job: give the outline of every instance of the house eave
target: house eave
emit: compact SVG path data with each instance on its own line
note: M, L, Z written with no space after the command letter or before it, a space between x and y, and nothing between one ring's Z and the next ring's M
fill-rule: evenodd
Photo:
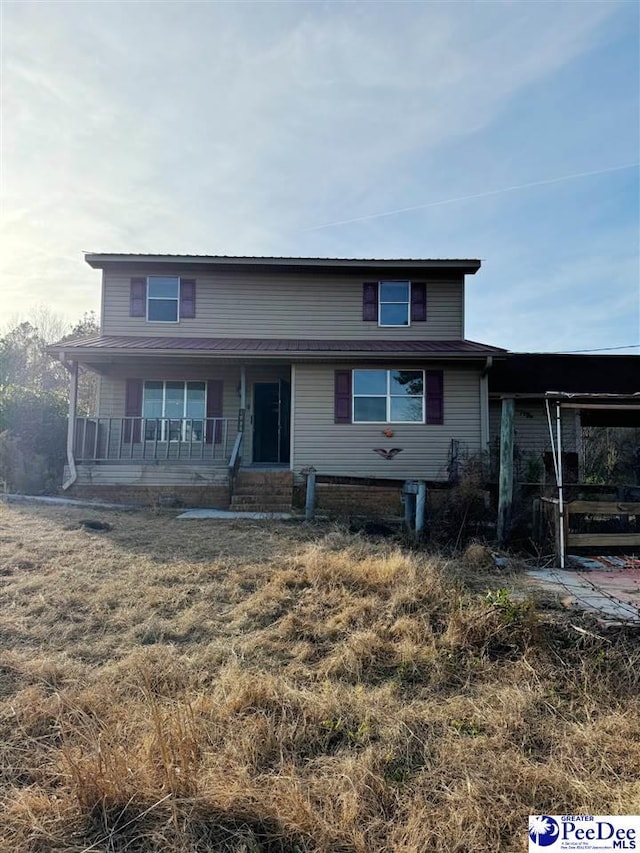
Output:
M85 253L85 260L94 270L107 268L158 265L191 269L200 268L214 268L223 271L229 271L248 268L256 272L306 271L313 272L328 270L332 272L351 272L392 271L398 274L414 271L426 271L474 275L481 266L481 259L384 259L278 257L203 255L130 254L106 253Z

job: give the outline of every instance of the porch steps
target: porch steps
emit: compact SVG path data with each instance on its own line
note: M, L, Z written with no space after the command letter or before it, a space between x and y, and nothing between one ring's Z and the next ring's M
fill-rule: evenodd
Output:
M277 513L291 511L293 491L293 474L289 471L252 471L240 470L237 477L229 509L235 511Z

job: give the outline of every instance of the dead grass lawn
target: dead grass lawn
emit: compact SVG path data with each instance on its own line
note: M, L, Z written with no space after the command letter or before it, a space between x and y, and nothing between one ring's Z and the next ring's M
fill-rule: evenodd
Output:
M614 633L602 639L575 632L564 618L509 596L506 581L488 573L478 550L454 566L384 541L372 542L334 528L246 522L179 522L171 515L40 508L0 508L0 849L14 853L149 851L255 853L262 851L505 853L525 850L528 813L638 813L640 809L640 653L633 636ZM100 518L113 526L109 532L91 532L77 526L85 518ZM473 570L474 584L463 583Z

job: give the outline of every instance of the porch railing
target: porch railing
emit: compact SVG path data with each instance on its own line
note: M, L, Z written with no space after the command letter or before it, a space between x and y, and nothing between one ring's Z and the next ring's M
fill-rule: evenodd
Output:
M107 417L77 417L75 427L74 454L76 462L164 460L178 461L229 462L229 418L154 418L132 417L117 418Z
M229 463L229 501L231 502L235 487L235 483L242 458L241 455L244 431L245 427L245 409L243 408L238 411L237 432Z

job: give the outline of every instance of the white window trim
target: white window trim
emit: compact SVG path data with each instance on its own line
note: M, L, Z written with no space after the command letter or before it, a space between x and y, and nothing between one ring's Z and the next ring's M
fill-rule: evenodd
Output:
M206 381L200 380L186 380L174 379L168 380L151 379L147 380L143 380L143 388L142 411L144 413L146 390L147 382L162 382L162 411L165 412L167 384L169 382L180 382L184 385L183 406L183 413L181 418L173 418L162 414L159 418L146 417L142 414L143 425L146 429L146 421L161 421L160 437L157 440L161 442L169 441L169 443L177 441L177 439L166 438L166 431L168 423L173 420L182 420L180 442L190 441L191 439L186 436L187 425L186 420L197 421L203 420L203 439L205 438L206 432L207 390L207 385ZM204 414L202 418L194 417L189 419L186 413L187 407L187 384L198 382L204 385ZM202 440L193 443L201 443Z
M351 386L352 388L351 399L352 403L351 420L352 424L364 425L368 424L377 425L385 424L406 425L422 425L426 424L426 373L424 369L402 368L352 368ZM391 407L391 399L397 397L403 399L409 395L393 395L390 393L391 377L391 372L400 372L403 370L409 370L422 373L423 381L422 408L422 420L403 421L393 421L390 419ZM385 370L386 374L386 383L387 387L386 394L356 394L354 390L355 386L355 372L365 370ZM387 419L383 421L356 420L355 415L355 403L356 397L360 398L364 397L371 398L386 399L386 411Z
M152 323L160 323L175 324L180 322L180 306L181 284L181 278L178 276L147 276L146 293L146 321ZM160 300L159 298L150 296L150 280L154 278L175 278L178 283L176 306L176 320L153 320L149 318L149 301L166 301L169 299L165 297Z
M378 327L383 328L409 328L411 325L411 308L412 282L408 280L386 280L378 282ZM388 305L407 305L407 324L383 324L381 321L381 307L383 304ZM399 302L382 302L381 298L382 288L383 284L404 284L408 285L408 300Z

